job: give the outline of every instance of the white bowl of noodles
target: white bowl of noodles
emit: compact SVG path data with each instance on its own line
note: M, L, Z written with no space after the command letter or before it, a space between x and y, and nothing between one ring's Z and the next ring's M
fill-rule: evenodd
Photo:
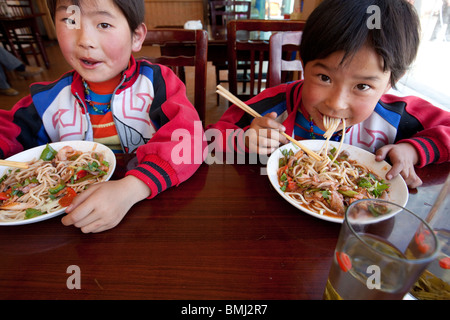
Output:
M49 144L56 152L67 146L72 148L75 150L83 152L95 151L102 154L104 160L108 163L109 168L105 175L102 177L101 181L106 181L110 179L115 169L116 163L116 159L114 153L106 146L95 142L85 141L66 141L62 142L58 142ZM14 226L35 223L55 217L64 213L65 208L61 208L54 211L48 211L50 212L27 219L24 218L12 221L0 221L0 226ZM43 145L30 149L26 150L20 153L10 157L6 160L22 162L27 162L38 159L47 145ZM0 166L0 178L4 176L11 168Z
M284 157L284 153L291 150L295 153L301 150L296 145L289 143L276 150L269 158L267 165L267 172L270 182L278 193L288 202L300 210L317 218L332 222L339 223L343 223L343 215L336 215L325 210L309 207L302 201L300 197L293 198L292 194L288 195L285 190L282 190L281 182L278 174L280 158ZM355 160L358 164L363 166L379 178L384 179L391 166L385 161L379 162L375 160L375 155L365 150L344 143L340 151L348 154L348 160ZM401 206L405 206L408 200L409 195L407 185L401 176L398 176L393 179L384 182L389 185L388 194L388 200ZM322 148L325 140L302 140L301 144L310 149L317 152ZM329 141L329 148L339 148L340 142Z

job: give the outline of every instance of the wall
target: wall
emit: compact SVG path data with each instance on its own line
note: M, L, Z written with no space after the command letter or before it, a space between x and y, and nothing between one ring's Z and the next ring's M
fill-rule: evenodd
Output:
M201 20L204 25L204 2L208 2L203 0L145 0L146 12L146 24L148 28L154 28L160 26L183 26L186 21L191 20Z

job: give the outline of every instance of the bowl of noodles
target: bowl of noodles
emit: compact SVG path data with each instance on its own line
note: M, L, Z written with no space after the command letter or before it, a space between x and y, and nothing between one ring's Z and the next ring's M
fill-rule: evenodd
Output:
M64 213L66 207L70 204L74 197L82 192L92 184L109 180L114 172L116 164L116 159L111 149L99 143L87 141L63 141L40 146L27 150L6 159L10 161L25 162L29 165L27 169L20 169L0 166L0 226L13 226L34 223L49 219Z
M343 223L345 209L353 202L361 199L372 198L388 200L401 206L405 206L408 200L408 188L402 177L398 176L386 182L385 176L391 167L386 161L379 162L375 160L375 155L360 148L339 142L319 140L301 140L302 145L320 154L324 160L317 161L308 156L298 147L291 143L284 145L270 155L267 165L267 174L272 185L283 198L298 209L317 218L336 223ZM384 212L373 212L373 216L382 215Z

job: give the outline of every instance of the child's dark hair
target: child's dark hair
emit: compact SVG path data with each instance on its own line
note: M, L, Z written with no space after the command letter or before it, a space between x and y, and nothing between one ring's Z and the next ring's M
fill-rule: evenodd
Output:
M420 33L420 22L414 7L405 0L324 0L310 15L303 31L302 40L300 48L300 55L305 66L310 61L317 59L322 59L337 51L345 52L343 60L350 58L366 43L371 47L382 57L384 64L384 71L391 71L390 83L394 89L396 83L406 71L415 58L418 50ZM374 16L379 18L379 25L375 24ZM376 11L372 11L371 6L375 6Z
M144 23L145 17L145 7L144 0L112 0L115 5L120 9L126 18L129 26L133 33L141 23ZM59 0L47 0L47 5L52 17L55 18L56 6ZM73 5L77 5L80 6L80 3L84 0L65 0ZM94 1L90 0L88 1Z

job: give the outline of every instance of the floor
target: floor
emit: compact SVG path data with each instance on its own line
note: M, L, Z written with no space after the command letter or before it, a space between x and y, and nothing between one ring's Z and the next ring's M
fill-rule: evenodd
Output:
M35 82L50 81L57 80L62 74L71 69L63 57L57 43L49 43L46 47L47 53L50 58L51 66L41 74L28 79L22 79L18 77L12 72L8 72L8 78L11 86L20 92L19 96L9 97L0 95L0 109L10 109L22 98L29 94L29 85ZM208 82L207 80L206 114L206 125L217 122L217 121L229 105L223 98L219 98L219 105L217 105L217 97L215 91L215 69L209 62L207 72ZM190 101L194 101L193 77L194 77L193 67L187 67L186 72L187 94ZM140 52L136 54L137 57L141 56L150 56L158 53L155 48L145 48ZM36 65L36 63L31 56L29 64Z

